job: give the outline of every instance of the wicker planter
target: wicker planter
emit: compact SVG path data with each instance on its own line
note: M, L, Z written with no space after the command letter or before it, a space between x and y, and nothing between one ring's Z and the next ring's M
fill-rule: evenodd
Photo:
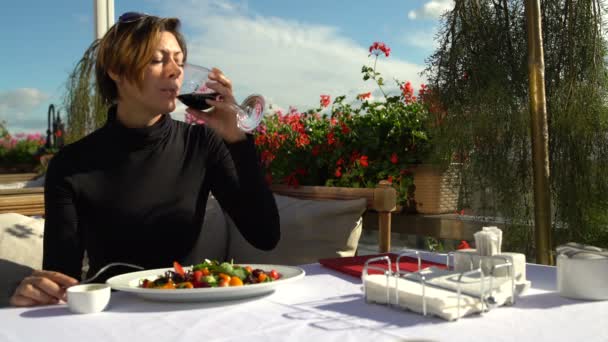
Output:
M458 172L458 164L452 164L446 168L442 168L438 166L429 164L423 164L417 166L414 170L414 183L415 187L414 198L416 202L416 209L419 214L439 214L452 213L457 210L458 202L460 179Z

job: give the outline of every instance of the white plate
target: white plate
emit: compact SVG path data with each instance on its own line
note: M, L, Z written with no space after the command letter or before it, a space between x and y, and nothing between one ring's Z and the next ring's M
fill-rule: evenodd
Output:
M113 289L126 292L132 293L142 298L159 301L183 302L204 301L211 301L234 300L257 296L273 292L277 286L302 278L305 274L304 270L298 267L266 264L246 264L255 269L261 269L268 272L273 269L277 271L282 277L272 282L268 282L237 287L225 287L205 288L183 289L170 290L164 289L147 289L138 287L141 280L146 279L153 280L162 275L168 270L173 270L173 268L165 268L133 272L120 275L108 279L107 282ZM190 267L184 267L185 271Z

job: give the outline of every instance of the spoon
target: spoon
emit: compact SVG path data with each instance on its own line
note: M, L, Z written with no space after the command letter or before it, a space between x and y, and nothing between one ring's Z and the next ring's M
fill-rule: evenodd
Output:
M96 274L91 277L80 282L80 284L86 284L91 282L98 277L104 272L108 269L115 266L124 266L133 268L141 270L143 270L146 268L137 265L119 262L116 262L108 264L100 269Z

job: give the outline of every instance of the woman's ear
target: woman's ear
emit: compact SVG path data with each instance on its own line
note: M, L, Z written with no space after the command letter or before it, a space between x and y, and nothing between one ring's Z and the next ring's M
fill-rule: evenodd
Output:
M119 83L121 81L121 77L116 73L112 71L107 71L107 72L109 76L115 83Z

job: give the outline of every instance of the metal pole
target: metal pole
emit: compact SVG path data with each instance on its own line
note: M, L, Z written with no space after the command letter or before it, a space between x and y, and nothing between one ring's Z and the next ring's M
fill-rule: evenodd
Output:
M106 0L107 2L107 12L106 29L105 31L109 30L114 24L115 13L114 10L114 0Z
M114 23L114 0L94 0L94 19L95 39L100 39L109 29Z
M546 105L544 71L544 55L542 43L542 32L540 6L540 0L525 0L525 6L527 21L528 45L529 98L532 136L532 154L534 186L534 207L536 258L536 263L553 265L551 228L551 204L549 184L550 175L548 145L548 131Z
M107 29L107 0L94 0L94 17L95 39L99 39L103 37Z

